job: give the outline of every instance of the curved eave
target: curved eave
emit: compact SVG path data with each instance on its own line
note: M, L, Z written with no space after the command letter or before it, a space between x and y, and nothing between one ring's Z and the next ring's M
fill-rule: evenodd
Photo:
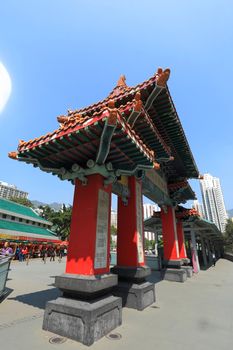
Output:
M104 117L108 115L106 104L114 97L115 106L122 114L125 108L132 108L133 101L137 92L140 92L143 105L145 105L148 98L157 84L158 75L154 75L153 77L134 87L122 87L121 91L116 95L112 96L112 92L108 97L102 101L86 108L68 113L68 122L61 125L58 129L53 132L27 142L21 141L18 148L18 157L30 163L32 158L43 160L45 166L56 167L64 166L68 160L68 165L78 161L83 165L87 159L93 159L93 155L98 147L101 134L101 123ZM140 124L143 118L138 121L132 129L137 136L136 144L137 148L142 149L146 159L149 153L145 149L153 150L156 158L169 156L166 146L170 147L174 161L166 162L166 172L168 179L174 180L181 177L186 178L198 178L199 173L183 129L176 111L167 86L165 86L147 111L154 125L158 131L157 137L150 129L145 121ZM111 144L109 156L109 161L114 161L114 151ZM135 163L138 156L137 151L133 161ZM120 139L121 143L125 139ZM121 148L126 145L120 145Z
M47 142L40 143L35 146L18 152L17 159L36 166L41 165L41 170L47 171L47 169L59 169L63 167L68 170L74 164L85 167L88 160L95 160L99 146L102 133L107 119L105 112L97 120L93 119L92 122L85 126L76 128L68 133ZM114 168L128 168L132 169L139 164L151 167L152 169L154 158L150 151L137 134L132 130L128 126L120 115L118 115L118 122L112 138L108 155L105 162L111 162Z
M192 189L190 185L188 183L188 186L184 188L181 188L173 192L170 192L170 197L178 203L184 203L189 200L193 200L197 198L196 197L195 193Z
M190 228L190 223L192 224L192 228L196 229L198 232L198 228L199 229L203 231L199 231L209 236L213 235L213 236L217 237L222 238L222 234L214 223L205 219L198 217L194 217L192 221L193 222L190 222L186 221L184 228L185 230L189 230Z
M168 88L165 88L154 102L153 106L150 111L149 111L154 122L157 126L161 134L166 142L172 149L175 160L172 166L176 166L178 173L185 177L190 178L198 178L199 172L192 153L186 137L181 123L177 113Z

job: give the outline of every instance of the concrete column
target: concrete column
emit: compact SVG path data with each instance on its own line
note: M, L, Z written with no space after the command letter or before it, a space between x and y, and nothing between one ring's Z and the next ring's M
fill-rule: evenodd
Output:
M218 244L215 240L213 243L213 246L216 258L218 259L219 258L218 253Z
M99 174L89 176L87 185L83 186L81 182L76 179L71 225L71 229L66 269L66 273L55 277L55 286L60 289L63 295L56 300L47 302L43 322L43 329L81 342L86 345L90 345L94 342L108 333L121 324L122 320L122 301L120 297L113 296L110 292L118 282L117 276L109 273L110 235L111 186L112 185L104 186L104 178Z
M88 179L88 184L84 187L79 180L76 180L73 206L69 244L66 268L66 273L85 275L95 275L109 273L110 237L111 202L111 185L104 186L103 177L100 175L91 175Z
M162 230L163 235L164 257L164 263L168 266L181 266L183 262L182 261L180 257L177 230L176 222L175 213L174 207L168 206L165 208L161 208L161 212Z
M154 246L155 250L155 256L158 257L158 233L157 235L155 228L154 230L155 244L155 248Z
M132 267L137 267L145 265L144 251L144 241L143 218L142 193L142 186L141 181L137 180L134 176L128 178L128 184L130 192L130 195L127 206L119 196L118 198L118 216L117 239L117 266Z
M155 300L154 284L152 283L146 282L145 278L150 275L151 269L145 265L144 248L143 210L142 201L142 183L133 176L128 178L128 184L130 195L127 206L119 196L118 199L118 217L117 240L117 265L111 269L112 272L118 275L119 281L118 286L113 290L114 295L121 297L124 306L138 310L142 310L146 307L152 304Z
M213 262L213 259L210 245L210 241L207 237L206 241L207 247L208 254L207 252L208 256L208 261L211 266Z
M198 273L200 270L199 260L197 251L196 242L195 232L192 228L191 230L191 249L192 259L193 269L194 273Z
M202 236L200 236L202 250L203 262L205 268L206 268L208 264L207 264L206 249L204 240Z
M177 221L177 233L178 241L179 253L179 257L182 259L187 259L187 255L186 251L185 242L184 236L183 225L182 221L178 220Z
M218 255L218 259L221 258L221 251L219 242L217 242L217 249Z

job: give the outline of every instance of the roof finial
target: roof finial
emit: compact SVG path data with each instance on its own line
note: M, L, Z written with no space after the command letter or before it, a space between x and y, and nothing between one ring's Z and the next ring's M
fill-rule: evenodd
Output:
M125 75L121 75L117 83L117 86L122 86L126 87L127 86L126 83L126 79Z
M170 73L170 69L168 68L164 70L162 68L158 68L157 73L157 78L156 82L158 86L166 87L164 86L166 85L168 78L169 80Z
M18 153L14 151L13 152L9 152L8 155L9 158L16 160L17 158Z

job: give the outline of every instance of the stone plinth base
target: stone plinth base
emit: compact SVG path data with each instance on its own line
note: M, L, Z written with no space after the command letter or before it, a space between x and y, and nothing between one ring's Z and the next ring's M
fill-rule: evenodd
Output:
M65 296L71 296L80 299L92 299L101 295L105 294L112 289L113 286L117 285L118 279L117 275L113 274L93 275L94 276L84 275L67 274L63 274L55 277L55 286L61 290Z
M183 259L179 259L181 260L165 260L163 261L163 265L169 268L180 268L183 264Z
M119 266L115 266L111 268L111 272L118 275L118 278L122 280L133 281L139 283L146 280L144 279L149 276L151 274L151 270L150 267L146 266L138 267L129 267Z
M190 266L182 266L181 269L185 270L188 278L191 278L193 275L193 268Z
M168 268L161 271L162 278L165 280L179 282L185 282L187 279L187 275L186 271L181 268L179 269L172 268Z
M183 263L182 268L183 266L184 265L188 265L190 263L190 259L188 258L182 258Z
M121 298L109 295L91 301L87 301L65 298L62 297L47 303L43 323L43 329L77 341L89 346L102 337L117 327L122 324L122 303Z
M138 284L130 282L125 281L121 280L123 281L119 281L117 286L112 291L113 295L117 296L122 298L122 302L123 306L130 308L136 309L141 311L147 307L155 302L155 288L154 284L149 282L145 282Z

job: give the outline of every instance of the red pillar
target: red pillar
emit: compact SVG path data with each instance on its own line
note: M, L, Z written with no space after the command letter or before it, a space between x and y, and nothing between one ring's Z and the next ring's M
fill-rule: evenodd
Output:
M66 269L66 273L86 275L93 275L107 273L109 272L110 237L111 193L111 185L104 186L104 179L100 174L88 176L88 185L83 186L80 181L76 179L71 225L70 236Z
M165 261L176 260L180 260L179 249L177 235L177 231L175 213L174 207L168 206L167 205L166 210L166 212L162 207L161 212L162 229L163 237L164 255L164 259Z
M144 234L143 225L143 218L142 195L142 185L140 180L137 180L134 176L128 177L128 184L130 192L130 196L128 200L128 204L126 205L122 202L122 198L118 197L118 219L117 242L117 266L130 267L137 267L145 265L144 258L144 245L143 238Z
M187 259L187 256L185 244L184 234L182 221L178 220L177 223L177 235L178 239L179 253L181 259Z

